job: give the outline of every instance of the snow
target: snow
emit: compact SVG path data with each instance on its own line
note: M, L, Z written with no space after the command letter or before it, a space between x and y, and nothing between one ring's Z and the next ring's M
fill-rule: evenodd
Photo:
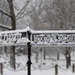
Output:
M60 38L61 34L63 35L62 39L63 38L62 41L63 41L63 39L65 39L65 41L69 38L70 39L71 36L73 38L74 37L74 34L72 36L70 35L70 37L69 37L68 36L66 37L66 35L64 36L64 34L62 34L62 33L68 33L71 34L71 33L75 33L75 30L44 30L43 32L42 30L38 30L38 31L33 30L29 26L26 29L22 29L22 30L3 31L3 32L0 32L1 35L6 35L9 33L12 35L12 34L14 35L14 34L20 34L21 32L27 32L27 31L30 31L32 34L41 34L35 37L34 38L38 37L38 40L41 35L41 38L45 37L44 35L46 35L47 37L44 39L45 40L45 42L40 42L40 41L38 41L37 45L48 45L49 46L50 45L50 46L56 46L57 47L57 46L62 46L65 47L65 46L74 46L75 45L74 42L71 42L71 40L69 40L69 43L63 43L63 42L62 43L56 43L57 38L56 40L50 40L50 43L48 43L49 41L48 41L48 38L47 38L48 37L47 35L49 35L50 33L61 33L61 34L58 35ZM20 39L19 41L21 41L21 43L23 42L23 43L25 43L22 41L21 40L24 40L24 39ZM26 40L26 42L29 42L29 41L27 41L28 39L26 38L25 40ZM56 34L53 37L55 37L56 36ZM11 45L14 45L10 43ZM47 43L46 40L47 40ZM46 34L48 34L46 35ZM54 42L52 43L52 42ZM65 38L66 38L66 39ZM31 41L32 42L32 41ZM35 43L34 44L35 44Z
M21 45L25 45L29 42L30 42L28 38L27 37L23 37L23 38L18 39L16 43L13 42L15 41L10 41L9 43L6 41L2 41L2 44L0 41L0 45L1 47L4 46L12 46Z
M55 75L54 70L54 68L50 70L41 70L43 71L39 70L35 71L31 71L31 75ZM13 72L6 69L4 69L4 75L27 75L27 71L25 71ZM75 75L75 73L72 73L71 71L65 70L67 71L61 71L63 70L59 69L58 75Z
M17 30L5 31L1 31L0 34L2 34L13 33L25 32L27 32L27 29L23 29L21 30Z
M26 30L31 32L33 30L28 26L27 25Z
M29 26L24 29L20 29L8 31L0 31L0 34L12 33L16 33L23 32L31 31L32 30ZM0 26L6 26L4 25L0 24ZM7 25L6 27L8 28Z
M15 43L21 43L19 44L30 42L27 37L25 37L20 39Z
M45 33L43 34L48 33L46 34L51 33L75 33L75 30L43 30L45 31L41 30L32 30L29 26L25 29L18 30L17 28L17 30L5 31L0 32L1 34L6 33L13 33L20 32L24 32L31 31L32 34L40 34ZM5 25L0 24L0 25L5 26Z
M32 69L31 67L31 75L55 75L55 67L54 69L55 64L58 64L58 75L75 75L75 73L72 73L72 67L73 66L69 67L69 69L66 69L65 66L66 65L65 62L66 62L64 58L66 58L61 55L60 58L61 56L60 60L56 60L55 57L53 60L53 58L49 60L45 60L45 62L42 58L41 60L42 56L40 54L42 53L39 53L39 63L35 63L34 58L35 60L35 54L32 54L32 60L30 60L34 63L32 64L31 65ZM10 69L6 68L9 66L5 67L4 65L3 74L4 75L27 75L27 64L26 66L27 59L27 55L23 56L25 55L17 56L16 54L16 59L17 63L16 61L17 65L19 63L23 64L24 67L25 65L25 69L23 69L21 68L16 70L16 71L9 68ZM75 57L74 59L75 55L74 54L74 57L72 53L72 59L75 60ZM72 61L72 64L75 64L75 61ZM9 61L8 57L6 60L8 59L8 61ZM6 57L5 54L4 56ZM47 55L47 57L48 57L48 56ZM62 60L62 58L63 58L63 59ZM3 60L2 59L2 61L3 61ZM45 63L45 64L44 65L44 63ZM17 68L18 68L18 67L17 66Z
M24 31L26 35L26 33L29 29L29 27L25 28L27 29L18 30L6 31L1 32L3 31L0 32L0 46L6 46L19 45L24 45L28 43L26 42L30 42L28 38L26 37L28 36L24 36L23 38L22 34Z
M49 74L54 75L55 75L55 64L58 64L58 75L75 75L75 73L72 73L72 66L67 69L65 67L66 64L64 63L66 62L65 59L61 60L63 59L58 60L51 58L53 59L43 60L41 55L40 54L39 52L39 60L38 61L40 62L36 63L35 58L36 57L35 54L32 54L32 56L31 61L34 63L31 64L31 68L32 72L31 70L31 75L51 75ZM22 75L20 74L25 75L27 75L27 63L26 65L28 58L27 60L27 55L24 55L20 54L16 55L16 64L17 70L16 71L12 69L11 68L9 64L10 62L9 58L10 58L9 54L7 57L4 53L4 57L2 54L2 59L0 55L0 62L3 62L4 67L3 70L3 75L11 75L9 74L14 75ZM25 29L12 31L8 31L0 32L0 34L11 33L25 32L29 31L33 34L37 34L40 33L38 34L43 33L75 33L75 31L73 30L69 30L61 31L63 30L57 31L46 31L48 30L44 31L35 31L30 29L30 27L28 27ZM52 47L53 45L53 47L58 45L59 46L66 46L66 44L64 43L62 44L58 43L54 43L48 44L47 42L43 43L42 42L38 42L38 43L34 45L36 46L40 45L39 46L43 45L43 46L47 45ZM23 38L18 40L16 45L23 45L24 44L25 46L25 43L30 42L27 37L25 37ZM70 43L66 43L70 46L71 44L71 46L75 44ZM75 61L72 61L72 64L75 64ZM73 60L75 60L74 56L75 57L74 55ZM13 45L11 42L10 45ZM31 43L33 42L32 40Z
M75 30L32 30L32 33L35 34L40 34L45 33L43 34L47 33L45 34L52 33L75 33Z
M0 24L1 27L5 27L6 28L11 29L13 28L9 26L9 27L6 25Z

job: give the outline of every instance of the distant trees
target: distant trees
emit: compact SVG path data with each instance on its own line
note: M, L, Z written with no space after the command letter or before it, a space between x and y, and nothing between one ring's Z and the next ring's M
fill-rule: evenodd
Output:
M39 0L40 3L38 7L36 7L38 8L34 10L30 17L31 19L32 24L35 29L38 28L36 29L40 29L41 26L43 30L43 28L46 29L44 28L49 29L53 30L51 29L56 30L54 29L58 30L62 29L62 30L66 29L64 30L69 29L75 29L75 24L74 26L75 20L75 4L74 6L75 2L74 0L62 0L64 1L60 0L45 0L47 1L43 0Z
M74 25L75 21L74 22L75 16L74 17L75 11L75 6L74 5L75 1L73 0L62 0L64 1L60 0L54 0L53 4L55 13L55 19L58 20L54 22L58 25L59 25L59 29L74 29Z
M49 23L49 24L52 30L53 29L63 30L67 30L71 29L69 30L75 29L75 24L74 26L75 22L75 1L73 0L53 0L53 2L52 6L50 6L46 5L45 9L46 7L45 11L46 9L45 19L46 17L46 22ZM71 64L71 48L70 47L66 47L65 50L66 63L67 69Z
M36 9L34 10L30 16L30 22L33 28L35 29L39 29L40 28L39 25L40 24L42 19L41 20L41 16L43 9L43 0L38 0L37 3L38 4ZM42 23L43 23L43 22L42 21Z
M64 30L68 29L66 30L71 29L75 29L75 24L74 26L75 22L75 4L74 6L75 2L74 0L62 0L64 1L60 0L54 0L53 2L53 6L55 13L55 17L56 21L55 22L57 26L58 24L58 28L63 30L66 29ZM67 69L71 64L71 48L70 47L66 47L65 50L66 64Z
M34 10L30 16L31 20L31 23L35 30L36 29L40 29L44 30L48 29L53 30L70 30L75 29L75 0L41 0L41 1L38 8ZM65 47L65 50L64 47L62 51L66 59L66 63L69 67L71 64L71 48L69 47ZM59 59L59 55L58 53L58 57Z

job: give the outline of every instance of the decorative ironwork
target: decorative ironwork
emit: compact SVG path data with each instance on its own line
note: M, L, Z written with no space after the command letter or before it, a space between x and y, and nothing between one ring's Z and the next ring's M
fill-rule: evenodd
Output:
M26 42L27 43L29 41L27 37L26 36L26 32L13 32L12 34L10 30L8 33L0 33L0 46L5 46L12 45L21 44L19 45L24 44L24 46Z
M73 33L53 33L47 34L41 33L43 34L33 34L32 37L32 42L33 40L35 44L54 44L52 43L57 44L75 44L75 34Z

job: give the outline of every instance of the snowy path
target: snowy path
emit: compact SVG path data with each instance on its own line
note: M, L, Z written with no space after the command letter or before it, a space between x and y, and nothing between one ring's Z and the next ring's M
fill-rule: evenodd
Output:
M32 70L31 75L55 75L54 71L54 67L53 69L47 70L39 70L33 71ZM22 71L16 72L10 71L6 69L4 69L4 75L27 75L27 71ZM59 75L75 75L75 73L72 73L72 72L68 70L62 71L60 68L58 74Z
M58 75L75 75L75 73L72 73L72 67L69 68L69 69L66 69L65 66L66 64L65 64L65 60L64 57L62 57L63 59L60 59L59 61L56 60L54 58L49 60L48 59L46 61L39 59L39 63L37 63L37 64L35 63L36 61L34 60L35 59L35 55L32 56L32 61L33 61L33 64L31 65L32 67L31 75L55 75L55 68L54 67L55 64L58 64ZM25 67L25 69L22 70L19 70L19 71L8 70L5 66L3 70L3 75L27 75L27 66ZM23 56L23 55L21 57L19 56L18 57L16 55L17 59L16 59L17 63L20 63L21 62L23 64L24 67L26 65L26 62L27 62L27 56ZM75 60L75 58L74 58L75 56L73 56L73 60ZM75 61L72 61L72 63L75 63ZM10 61L6 59L7 61ZM42 63L45 63L45 64L42 64ZM53 63L53 66L52 63ZM41 66L39 67L39 66ZM51 68L51 67L53 67ZM54 59L54 60L53 60ZM42 62L41 61L42 61ZM40 62L41 62L41 63ZM50 68L49 68L50 67ZM48 69L47 69L48 68Z

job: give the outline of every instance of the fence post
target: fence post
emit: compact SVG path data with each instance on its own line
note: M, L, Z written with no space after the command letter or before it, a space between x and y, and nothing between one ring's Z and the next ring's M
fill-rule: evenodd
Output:
M73 63L72 67L72 71L74 74L75 69L75 65Z
M3 73L3 65L4 64L0 63L0 74L2 75Z
M58 65L56 63L55 68L55 75L58 75Z

